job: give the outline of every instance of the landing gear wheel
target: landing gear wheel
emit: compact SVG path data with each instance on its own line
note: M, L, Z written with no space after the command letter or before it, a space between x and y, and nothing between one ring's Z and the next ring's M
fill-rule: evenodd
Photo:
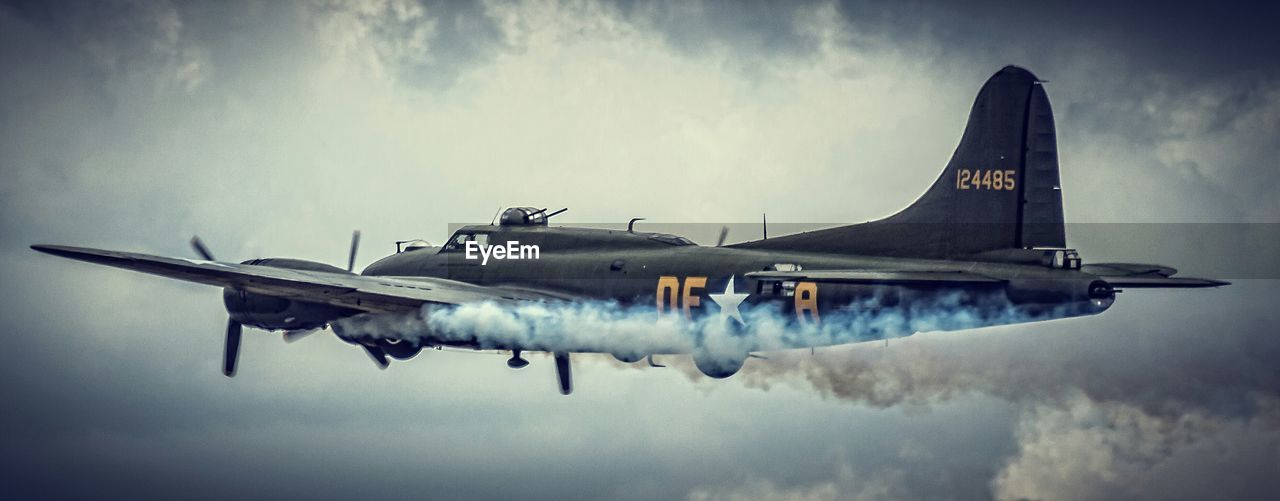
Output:
M506 361L509 368L514 369L520 369L525 367L530 363L521 357L521 350L517 349L512 351L512 357Z

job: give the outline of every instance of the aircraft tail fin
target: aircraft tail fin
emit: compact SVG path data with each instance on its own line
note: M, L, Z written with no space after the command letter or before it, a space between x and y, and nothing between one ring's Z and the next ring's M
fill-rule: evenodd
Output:
M990 77L978 94L959 145L941 175L919 199L900 212L882 220L738 244L737 247L929 258L947 258L971 255L994 250L1066 246L1054 121L1051 108L1040 80L1025 69L1009 65Z

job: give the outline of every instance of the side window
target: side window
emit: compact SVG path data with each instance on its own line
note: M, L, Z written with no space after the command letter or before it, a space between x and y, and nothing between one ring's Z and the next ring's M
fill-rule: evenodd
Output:
M489 234L480 233L473 236L473 240L479 245L483 247L488 245L488 240Z
M773 296L792 297L795 295L796 281L792 280L783 281L777 280L760 280L757 285L757 294L764 296Z

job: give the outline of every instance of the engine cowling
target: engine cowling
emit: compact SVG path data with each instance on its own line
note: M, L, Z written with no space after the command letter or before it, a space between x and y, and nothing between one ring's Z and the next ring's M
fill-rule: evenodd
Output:
M333 320L361 313L357 310L324 304L298 301L228 287L223 290L224 304L232 320L255 327L268 330L302 330L322 328ZM312 271L350 274L350 272L327 264L295 259L272 258L251 260L241 263L254 265Z

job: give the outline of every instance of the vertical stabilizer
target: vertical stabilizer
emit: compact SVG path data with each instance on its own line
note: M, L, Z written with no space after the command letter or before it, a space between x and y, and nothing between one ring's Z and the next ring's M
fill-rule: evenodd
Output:
M1051 107L1040 81L1030 71L1009 65L992 76L981 88L958 147L937 181L915 202L900 212L882 220L741 244L737 247L929 258L957 257L1001 249L1066 246L1054 124Z

